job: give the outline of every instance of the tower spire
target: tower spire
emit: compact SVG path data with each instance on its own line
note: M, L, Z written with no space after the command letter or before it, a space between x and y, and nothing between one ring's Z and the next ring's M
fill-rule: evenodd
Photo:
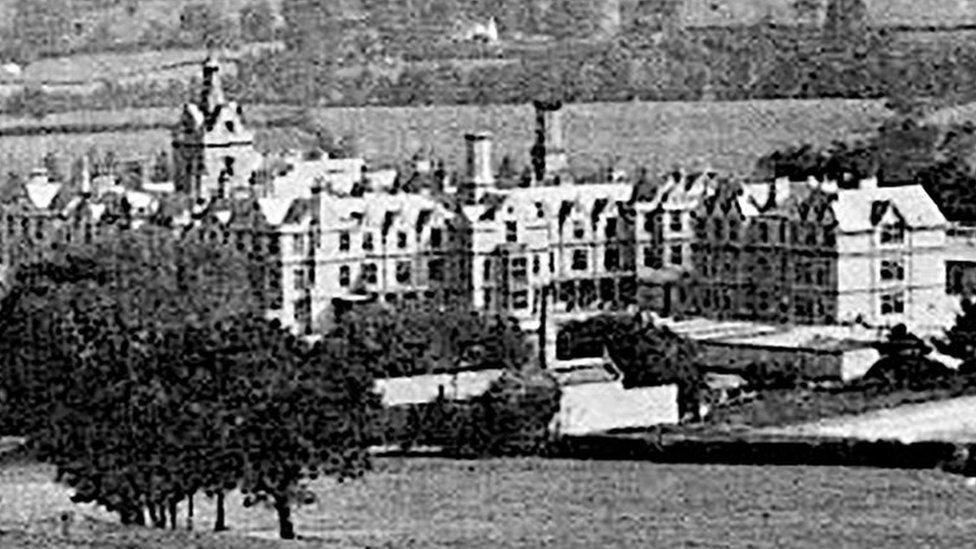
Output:
M217 108L226 102L222 86L220 71L220 65L214 53L210 51L203 65L203 83L200 107L209 115L213 114Z

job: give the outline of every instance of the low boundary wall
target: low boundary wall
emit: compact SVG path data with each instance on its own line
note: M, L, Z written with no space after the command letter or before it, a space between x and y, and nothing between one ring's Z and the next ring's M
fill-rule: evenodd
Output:
M730 436L695 438L658 438L654 436L614 435L564 436L554 447L553 457L576 459L615 460L644 460L665 463L755 465L858 466L884 468L931 469L945 466L956 458L958 446L950 442L926 442L906 443L885 440L871 441L847 439L797 438L756 438L744 436Z

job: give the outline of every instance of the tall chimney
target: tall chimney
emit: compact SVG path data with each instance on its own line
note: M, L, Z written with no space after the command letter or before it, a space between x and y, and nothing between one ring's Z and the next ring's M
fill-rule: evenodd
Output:
M561 102L557 101L534 101L536 120L536 140L532 150L532 161L536 182L541 182L551 178L558 172L566 169L568 164L565 149L562 123Z
M467 149L466 162L466 179L464 186L472 191L468 196L468 200L478 202L486 189L491 187L495 184L491 161L492 135L487 132L480 132L465 135Z
M87 198L92 196L92 182L90 165L90 161L87 154L83 154L80 159L79 174L79 190L82 195Z

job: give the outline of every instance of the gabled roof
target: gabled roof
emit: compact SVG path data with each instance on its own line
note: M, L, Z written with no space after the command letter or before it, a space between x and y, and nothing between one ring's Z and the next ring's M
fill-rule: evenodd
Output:
M258 203L260 210L268 224L273 226L277 226L282 224L290 210L293 200L290 198L259 198Z
M839 189L833 208L840 230L844 232L854 232L874 229L876 222L873 211L882 203L893 206L901 216L906 226L910 228L923 228L944 226L947 222L945 217L923 187L918 184L909 186L872 188L864 189Z
M32 181L24 185L27 197L33 205L35 207L40 210L47 210L51 208L56 198L62 189L61 183L56 183L37 181Z

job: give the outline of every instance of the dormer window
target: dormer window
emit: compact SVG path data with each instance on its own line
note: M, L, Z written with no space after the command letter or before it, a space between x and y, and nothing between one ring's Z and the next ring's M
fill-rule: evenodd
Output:
M372 251L374 248L374 242L373 233L368 232L363 235L362 249L366 251Z
M885 224L880 227L880 244L894 244L903 243L905 238L905 231L903 225L899 224Z
M430 242L431 248L437 249L441 247L443 238L442 231L440 228L431 229L430 236Z
M583 239L585 236L585 224L581 221L573 221L573 234L574 238L579 239Z
M403 231L399 231L397 234L397 248L403 249L407 247L407 233Z

